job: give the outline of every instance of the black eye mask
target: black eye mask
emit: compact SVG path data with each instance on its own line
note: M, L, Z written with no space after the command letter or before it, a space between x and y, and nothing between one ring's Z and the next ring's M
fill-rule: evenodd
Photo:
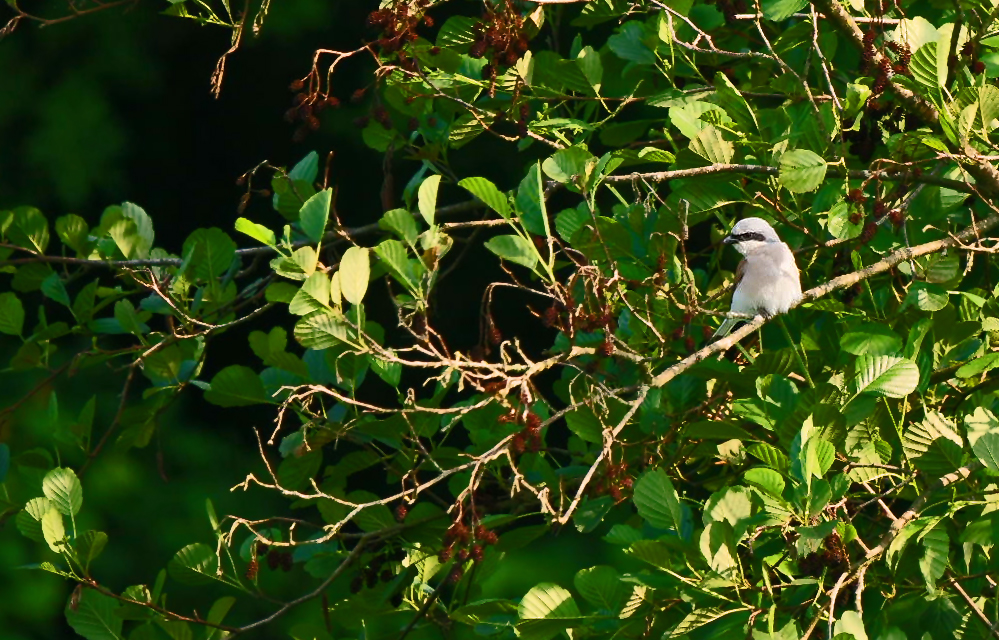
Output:
M735 234L731 234L723 240L727 244L732 244L745 241L754 241L764 242L766 241L762 233L756 232L745 232L747 233Z

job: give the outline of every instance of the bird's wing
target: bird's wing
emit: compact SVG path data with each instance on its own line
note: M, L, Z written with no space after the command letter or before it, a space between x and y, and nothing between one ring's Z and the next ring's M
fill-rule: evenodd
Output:
M747 259L743 258L738 265L735 275L734 287L737 288L744 277L747 266Z
M718 338L727 335L741 320L733 318L726 318L712 336L712 338ZM746 273L748 261L746 258L743 258L738 265L735 275L734 288L737 290Z

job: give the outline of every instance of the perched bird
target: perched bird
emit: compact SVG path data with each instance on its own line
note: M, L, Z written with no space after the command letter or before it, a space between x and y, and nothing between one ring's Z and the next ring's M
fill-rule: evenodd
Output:
M731 312L769 317L786 311L801 298L801 290L799 272L792 252L766 221L760 218L750 217L738 221L723 242L732 245L745 256L737 268L731 307ZM741 319L727 317L714 334L715 338L726 336Z

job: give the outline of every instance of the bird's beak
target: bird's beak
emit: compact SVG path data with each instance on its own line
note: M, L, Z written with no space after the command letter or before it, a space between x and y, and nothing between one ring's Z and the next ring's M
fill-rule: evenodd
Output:
M737 242L737 240L730 235L724 238L723 241L724 244L733 244Z

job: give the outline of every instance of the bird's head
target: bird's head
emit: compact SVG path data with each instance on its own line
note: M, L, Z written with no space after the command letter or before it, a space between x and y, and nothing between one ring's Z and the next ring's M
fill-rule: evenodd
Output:
M741 220L735 224L728 236L724 238L723 243L733 245L742 255L747 255L757 248L769 243L779 243L780 240L773 228L765 220L755 217L749 217Z

